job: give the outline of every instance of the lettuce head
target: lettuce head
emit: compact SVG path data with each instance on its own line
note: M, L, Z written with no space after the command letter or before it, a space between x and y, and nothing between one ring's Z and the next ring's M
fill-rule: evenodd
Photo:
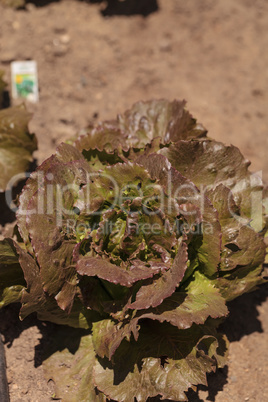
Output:
M65 401L102 401L111 400L123 402L154 400L187 401L185 392L199 384L206 384L206 374L225 365L228 346L226 338L217 331L217 326L229 313L225 302L253 289L264 281L262 274L265 251L264 237L267 229L266 200L261 178L249 172L249 163L236 147L222 144L207 137L207 131L186 110L184 101L153 100L138 103L114 120L102 122L86 131L71 143L60 145L55 154L38 167L28 180L21 194L17 213L18 239L5 239L0 245L0 302L2 306L20 300L22 318L35 311L39 318L75 328L72 338L82 327L85 332L79 334L79 346L73 355L66 346L45 361L46 376L56 381L57 395ZM61 337L61 346L68 343L67 335Z

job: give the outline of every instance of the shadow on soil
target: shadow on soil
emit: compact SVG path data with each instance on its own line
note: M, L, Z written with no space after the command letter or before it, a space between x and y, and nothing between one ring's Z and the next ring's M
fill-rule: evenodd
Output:
M108 0L107 7L101 11L102 15L105 16L123 15L127 16L134 15L141 15L144 17L146 17L152 13L158 11L158 7L157 0L126 0L122 1L118 0Z
M228 368L226 365L223 369L218 369L216 373L212 373L207 376L208 386L198 386L197 390L195 393L193 390L189 390L186 395L187 395L188 399L189 402L203 402L203 398L202 400L198 395L198 390L203 390L208 391L208 396L207 400L210 401L214 402L217 394L218 394L218 392L223 390L224 385L228 383Z
M7 108L11 106L10 96L8 91L6 89L3 93L3 97L2 108L3 109Z
M228 308L230 312L229 317L225 321L219 328L220 331L226 334L230 342L239 341L243 336L248 335L254 332L262 333L263 331L261 323L258 319L258 312L256 307L262 304L268 297L268 285L264 284L255 291L251 293L242 296L233 301L228 304Z
M59 0L26 0L26 4L29 3L30 3L34 4L37 8L46 6L51 3L57 3L61 1Z
M157 0L105 0L78 0L90 4L101 4L101 14L105 17L120 15L124 16L139 15L146 17L155 12L159 10ZM26 3L30 3L34 4L37 8L46 6L51 3L56 3L61 0L26 0Z
M252 333L257 332L262 333L263 331L261 323L258 319L258 315L257 306L260 306L268 297L268 285L266 284L261 286L255 291L244 295L229 303L228 302L229 315L227 319L220 325L219 330L222 333L226 334L228 339L230 342L239 341L243 336L252 334ZM198 390L208 390L209 395L207 400L214 402L216 396L219 391L223 390L224 385L228 383L228 368L226 365L223 369L219 369L216 373L212 373L208 375L208 387L199 386L197 392L190 390L187 394L189 402L202 402L204 401L198 397Z
M8 206L5 199L5 193L0 193L0 225L4 226L5 225L8 223L10 223L14 222L16 218L15 216L15 212L12 211Z

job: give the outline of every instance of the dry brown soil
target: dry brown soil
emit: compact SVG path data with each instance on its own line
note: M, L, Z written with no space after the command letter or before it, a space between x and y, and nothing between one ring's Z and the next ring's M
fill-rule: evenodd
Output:
M229 144L237 145L246 157L252 161L252 171L263 171L263 177L268 181L268 160L266 156L268 139L268 0L158 0L158 10L155 11L156 1L148 1L149 7L143 6L147 1L112 1L107 9L106 2L95 0L84 2L76 0L64 0L57 2L43 0L27 4L26 9L16 10L5 8L0 4L0 68L6 72L6 80L10 85L10 62L14 60L35 59L38 64L40 91L40 103L27 106L34 114L29 128L38 136L39 148L35 155L39 163L52 154L57 145L84 127L100 119L110 118L130 107L133 102L153 98L186 99L190 111L208 128L210 136ZM268 401L267 379L268 375L268 315L267 286L258 291L242 297L231 305L231 314L224 327L231 341L228 367L216 374L209 377L209 390L199 389L198 395L191 392L188 399L192 402L201 401L232 402L250 401L263 402ZM42 375L42 349L53 334L53 325L40 323L31 316L22 323L17 320L17 307L11 307L0 312L0 328L5 340L11 402L49 402L53 393L53 384L47 384ZM146 17L135 13L135 2L137 7L145 7Z

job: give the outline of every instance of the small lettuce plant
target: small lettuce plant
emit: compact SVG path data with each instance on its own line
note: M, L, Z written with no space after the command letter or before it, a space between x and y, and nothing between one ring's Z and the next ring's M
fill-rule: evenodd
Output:
M206 384L206 374L226 364L228 341L217 330L219 323L228 315L227 302L263 283L262 271L265 254L264 238L267 226L261 179L248 171L249 163L235 146L228 146L206 137L207 131L185 110L185 102L160 100L139 102L115 120L103 122L85 132L72 143L60 145L55 154L45 161L29 178L19 199L16 239L5 239L0 246L0 306L16 301L21 301L21 319L35 311L40 319L84 329L83 335L76 329L72 336L80 338L73 353L63 348L49 357L44 364L47 377L56 382L56 396L66 401L108 401L128 402L154 400L187 401L185 391L199 384Z
M32 154L37 148L37 143L35 135L29 132L28 125L31 115L26 109L24 105L19 105L21 106L12 107L0 110L0 168L1 172L0 177L0 192L4 192L6 189L11 187L24 177L24 173L29 169L30 164L33 160ZM1 91L1 80L0 82L0 93Z
M24 173L29 169L30 164L33 160L32 154L37 148L37 141L35 135L29 132L28 126L31 116L23 104L19 106L2 109L4 105L4 94L7 83L3 80L4 72L0 70L0 110L0 136L0 193L4 192L15 184L24 177Z

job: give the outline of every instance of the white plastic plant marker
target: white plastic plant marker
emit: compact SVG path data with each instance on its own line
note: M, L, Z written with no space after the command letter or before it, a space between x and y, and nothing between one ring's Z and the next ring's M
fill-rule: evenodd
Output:
M37 65L36 61L32 60L30 61L16 61L11 63L11 69L12 91L12 95L13 99L26 99L31 102L36 103L39 99L38 84L37 69Z

